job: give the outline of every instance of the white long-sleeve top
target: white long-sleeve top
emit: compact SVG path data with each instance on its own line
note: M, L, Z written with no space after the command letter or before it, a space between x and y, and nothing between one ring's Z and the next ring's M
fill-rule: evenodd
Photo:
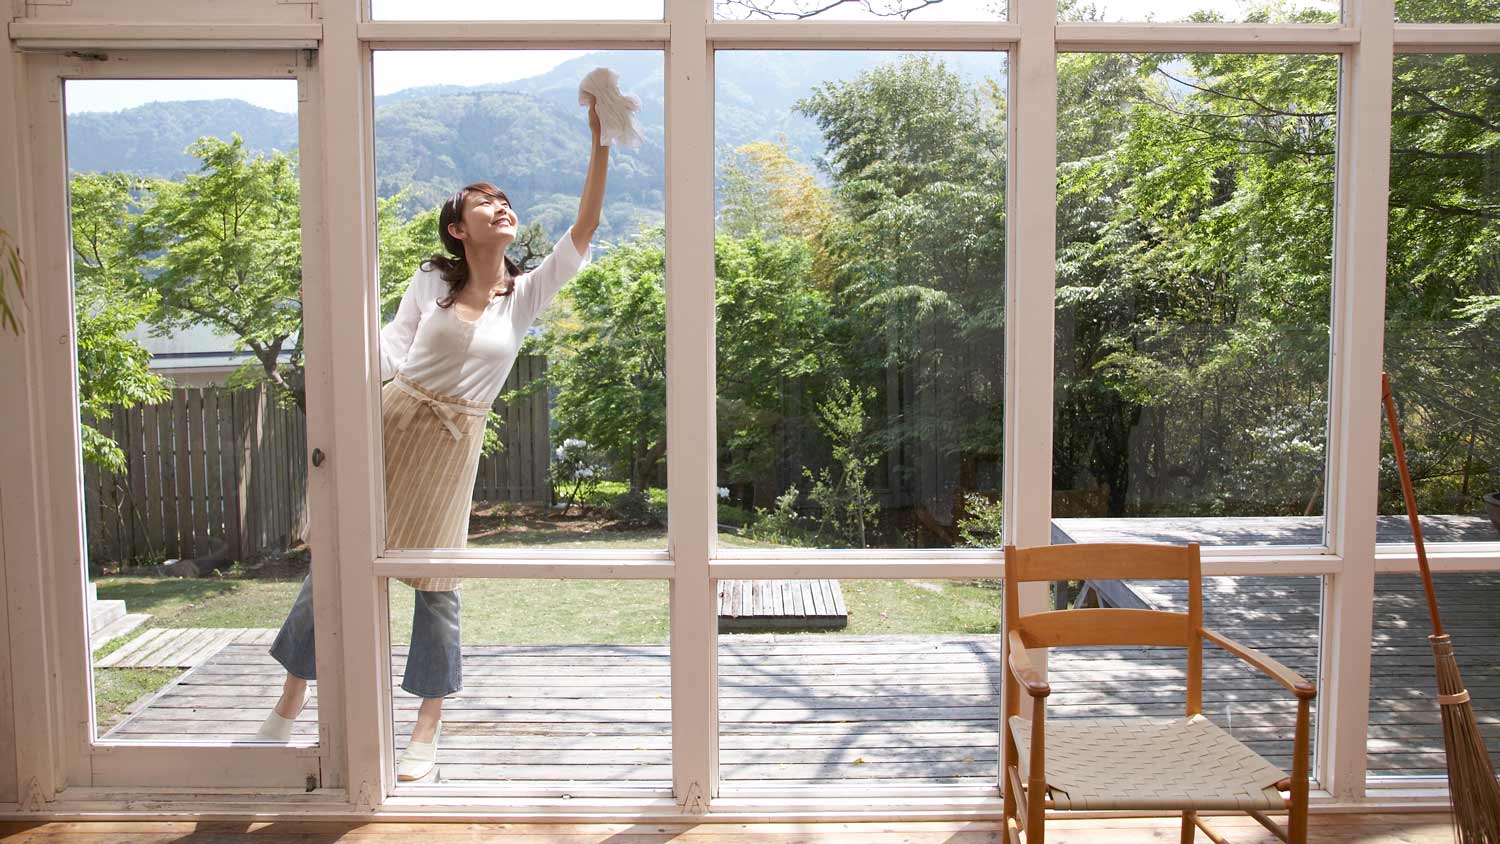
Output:
M591 262L591 243L579 254L568 229L556 243L552 251L536 268L517 277L511 294L492 297L482 314L474 322L461 318L453 308L437 307L437 300L448 295L449 287L437 269L416 270L401 300L395 317L380 330L381 381L392 379L398 372L437 393L491 405L500 392L514 363L527 330L564 284Z

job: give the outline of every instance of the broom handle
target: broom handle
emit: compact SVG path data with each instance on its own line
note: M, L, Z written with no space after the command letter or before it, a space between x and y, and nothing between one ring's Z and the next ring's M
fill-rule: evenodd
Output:
M1407 512L1410 523L1435 635L1440 636L1444 635L1433 582L1427 558L1412 484L1408 468L1395 405L1388 373L1382 373L1382 399L1389 424Z

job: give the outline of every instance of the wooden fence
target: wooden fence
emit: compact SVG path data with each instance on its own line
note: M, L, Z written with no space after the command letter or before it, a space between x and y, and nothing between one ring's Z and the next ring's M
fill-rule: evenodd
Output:
M213 549L212 537L223 541L228 559L246 559L269 549L284 549L302 537L306 525L305 486L306 470L305 421L300 410L276 407L263 387L238 390L210 387L173 389L170 402L115 410L109 418L94 421L95 428L118 443L125 453L126 471L118 474L84 462L86 534L91 562L151 562L208 555Z
M238 390L209 387L173 389L170 402L117 410L93 425L120 445L126 457L126 472L115 473L84 462L84 506L90 563L119 562L158 563L165 559L207 556L221 540L228 559L241 561L278 553L306 538L307 429L302 411L275 406L263 387ZM546 473L550 460L548 396L542 390L511 406L497 400L494 410L505 419L501 437L507 448L481 460L473 494L476 500L548 503L550 496ZM544 373L546 362L542 356L526 355L519 357L502 391L518 389Z

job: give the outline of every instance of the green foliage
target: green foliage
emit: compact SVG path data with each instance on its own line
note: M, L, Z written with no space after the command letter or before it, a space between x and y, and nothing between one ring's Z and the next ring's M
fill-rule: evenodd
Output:
M816 475L805 467L802 475L813 483L808 498L818 510L818 529L858 548L868 547L868 533L880 508L867 478L878 457L867 429L869 422L864 405L875 397L875 390L859 390L842 379L834 387L828 400L818 405L818 422L833 446L833 459L840 471L835 478L829 467L819 467Z
M1178 56L1076 54L1059 61L1058 424L1054 452L1054 483L1063 490L1101 484L1108 490L1109 514L1297 514L1314 509L1321 491L1327 390L1336 57L1234 54ZM1289 426L1300 432L1305 447L1267 450Z
M626 490L613 496L608 506L609 514L616 520L617 526L624 528L645 528L660 527L665 523L666 515L665 507L653 503L646 490Z
M836 350L823 382L845 376L853 384L885 385L905 396L901 413L880 413L872 435L886 454L920 447L945 458L998 458L1001 443L1005 256L1005 99L998 85L971 86L939 60L914 54L844 82L823 84L797 107L816 121L828 140L827 160L838 212L818 241L827 255L828 279L813 279L813 286L830 291L828 341ZM911 466L897 465L891 470L895 484L908 484ZM887 407L897 399L881 394Z
M796 510L796 505L801 493L794 485L777 496L774 509L755 508L755 518L745 529L743 535L749 539L789 546L815 546L816 542L810 540L801 526L802 520Z
M109 416L114 409L161 402L171 397L166 380L149 371L150 355L141 345L125 336L155 309L154 292L133 285L140 267L127 242L138 182L122 174L77 174L70 183L74 279L74 310L79 378L82 450L84 459L114 472L124 472L126 459L120 446L89 423Z
M971 492L965 494L967 515L958 520L957 527L964 546L992 548L999 547L1003 542L1003 501L997 498L993 500L983 495Z
M1482 495L1500 490L1500 367L1495 366L1500 333L1500 193L1496 188L1500 159L1500 55L1484 54L1398 55L1394 70L1385 360L1402 413L1403 433L1420 506L1425 512L1458 513L1482 511ZM1384 444L1380 505L1383 514L1405 512L1389 443ZM1476 9L1464 2L1404 7L1404 13L1431 20L1472 20Z
M634 491L654 482L665 453L665 355L664 256L659 231L615 247L576 276L559 294L557 303L544 320L547 331L524 340L521 351L546 355L548 362L547 376L505 397L553 387L557 390L551 413L556 435L586 441L612 460L608 470L613 478L628 478Z
M136 284L157 297L152 319L158 333L202 323L236 339L237 347L251 350L262 376L279 394L305 412L306 406L302 361L302 272L300 186L292 157L282 153L251 157L238 134L229 141L202 137L188 149L201 163L200 171L179 181L150 180L133 236L136 255L152 255ZM290 346L289 361L282 363L282 350Z

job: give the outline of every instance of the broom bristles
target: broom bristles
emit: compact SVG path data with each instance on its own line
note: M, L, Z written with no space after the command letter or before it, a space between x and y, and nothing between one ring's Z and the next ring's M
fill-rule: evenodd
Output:
M1453 823L1458 844L1500 844L1500 786L1458 667L1449 635L1430 636L1436 665Z

